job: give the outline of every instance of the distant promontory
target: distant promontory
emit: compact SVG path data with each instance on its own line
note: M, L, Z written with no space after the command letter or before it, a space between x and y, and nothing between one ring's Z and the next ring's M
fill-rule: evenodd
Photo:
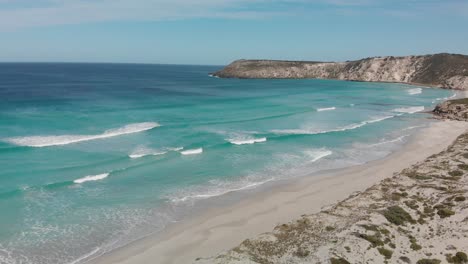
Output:
M221 70L212 74L214 76L224 78L265 79L333 79L354 81L377 82L393 82L413 84L460 90L468 90L468 55L463 55L442 53L431 55L396 57L391 56L367 58L355 61L335 62L295 61L263 60L238 60L233 62Z

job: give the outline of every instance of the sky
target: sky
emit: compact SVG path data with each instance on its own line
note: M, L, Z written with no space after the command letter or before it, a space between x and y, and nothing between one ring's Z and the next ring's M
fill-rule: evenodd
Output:
M221 0L0 0L0 62L103 62L223 65L237 59L275 59L329 61L343 61L375 56L417 55L443 52L468 54L468 0Z

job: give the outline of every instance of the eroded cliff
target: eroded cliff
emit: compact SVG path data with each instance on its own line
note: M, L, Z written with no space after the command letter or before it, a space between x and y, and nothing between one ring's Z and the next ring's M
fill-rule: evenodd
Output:
M439 87L449 89L468 90L468 56L464 55L450 54L441 54L418 56L394 57L380 57L368 58L356 61L340 62L319 62L297 61L253 60L239 60L232 63L220 71L213 73L214 76L225 78L303 78L332 79L375 82L397 82Z

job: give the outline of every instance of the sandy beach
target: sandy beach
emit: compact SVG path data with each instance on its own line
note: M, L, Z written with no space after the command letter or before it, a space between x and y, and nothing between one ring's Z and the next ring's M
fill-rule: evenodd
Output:
M170 226L165 232L154 237L148 237L93 260L92 263L104 264L113 263L129 264L148 263L191 263L200 257L208 257L235 247L244 240L272 230L276 226L281 223L285 223L298 218L302 215L315 213L344 199L356 192L362 191L384 179L389 177L409 166L443 150L448 146L462 133L468 129L468 123L453 121L440 121L433 123L427 128L421 130L400 150L383 159L370 162L366 164L338 170L324 172L310 177L305 177L283 185L274 187L246 198L231 206L209 210L196 218Z
M259 1L227 0L0 0L0 181L0 264L455 264L468 264L468 33L468 0L425 0L404 1L360 0Z

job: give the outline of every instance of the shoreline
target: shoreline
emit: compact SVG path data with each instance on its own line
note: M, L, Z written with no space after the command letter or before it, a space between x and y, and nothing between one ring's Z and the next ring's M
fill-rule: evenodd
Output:
M160 263L191 263L200 257L209 257L232 248L236 246L244 240L272 230L277 224L289 222L305 214L319 213L325 206L330 206L346 198L353 193L362 191L425 158L443 150L468 128L468 123L452 121L438 121L421 130L401 149L382 159L373 161L360 165L335 170L319 172L308 177L278 182L269 186L261 186L262 190L243 198L229 206L209 208L192 219L170 225L163 233L152 235L88 261L88 263L106 264L111 263L132 264L153 262L156 260ZM242 196L244 193L232 193L225 196Z
M411 84L422 84L426 86L435 86L441 88L460 90L468 90L468 77L464 71L467 67L468 63L468 56L459 54L438 53L440 54L421 55L415 56L387 56L371 57L358 60L335 62L319 62L297 61L269 60L236 60L211 75L222 78L257 79L334 79L353 81L410 83Z
M360 80L350 79L328 78L317 78L319 77L314 78L310 77L311 78L302 78L280 77L270 77L258 78L236 77L221 77L213 73L208 74L209 78L210 77L225 79L253 80L321 80L340 81L347 82L370 83L394 84L400 84L405 85L431 89L436 89L451 90L455 92L464 92L467 90L459 89L447 88L442 86L431 84L427 84L414 82L392 81L372 81Z

